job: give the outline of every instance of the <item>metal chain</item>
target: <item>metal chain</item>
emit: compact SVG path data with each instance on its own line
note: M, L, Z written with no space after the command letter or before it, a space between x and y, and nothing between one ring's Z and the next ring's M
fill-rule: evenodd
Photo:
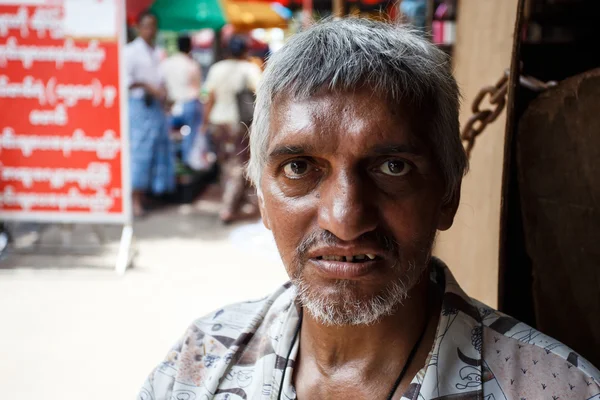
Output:
M494 86L487 86L482 88L474 99L471 109L473 114L468 120L461 132L461 138L465 145L465 150L469 159L477 138L485 129L487 125L495 121L505 108L507 98L510 70L505 70L502 76ZM551 87L556 86L556 81L550 81L545 83L535 78L528 76L520 76L519 81L521 85L535 92L541 92L546 90ZM489 96L489 103L494 107L483 109L481 107L486 95Z

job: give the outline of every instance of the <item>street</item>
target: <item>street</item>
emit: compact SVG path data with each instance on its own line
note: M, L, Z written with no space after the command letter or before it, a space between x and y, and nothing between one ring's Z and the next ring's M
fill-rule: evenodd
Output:
M68 400L133 399L145 378L194 319L228 303L262 297L287 280L269 232L259 223L252 222L224 228L218 221L215 213L200 204L161 210L134 224L138 254L134 267L120 277L113 270L120 230L113 226L104 229L110 243L94 254L84 256L11 254L0 263L0 398L15 400L27 399ZM91 226L76 226L73 232L73 245L94 243ZM54 226L43 235L42 243L60 245L61 232Z

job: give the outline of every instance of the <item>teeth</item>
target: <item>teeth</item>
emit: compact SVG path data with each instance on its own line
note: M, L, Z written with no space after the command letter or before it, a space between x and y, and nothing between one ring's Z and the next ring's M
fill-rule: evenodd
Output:
M320 259L328 261L349 262L359 262L364 261L368 259L373 261L376 257L376 256L372 254L361 254L357 255L341 256L329 255L320 257Z

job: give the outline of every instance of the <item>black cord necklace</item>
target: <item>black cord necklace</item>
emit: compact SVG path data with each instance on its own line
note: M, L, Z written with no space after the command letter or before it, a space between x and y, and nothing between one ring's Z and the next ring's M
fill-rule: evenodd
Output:
M392 400L394 395L405 375L418 349L427 329L428 323L428 318L425 319L424 325L419 336L408 357L401 372L398 377L393 386L392 389L387 397L387 400Z
M390 392L386 398L386 400L392 400L394 395L405 375L425 335L428 324L428 317L429 313L427 313L424 325L418 338L409 354L402 370L396 380ZM288 352L281 380L277 399L281 400L285 375L293 347L297 340L301 329L303 314L301 310L298 323Z

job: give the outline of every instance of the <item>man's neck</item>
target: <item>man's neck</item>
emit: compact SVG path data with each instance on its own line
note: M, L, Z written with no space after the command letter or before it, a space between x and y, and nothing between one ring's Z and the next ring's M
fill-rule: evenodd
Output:
M149 41L144 38L141 39L149 46L149 47L154 48L155 44L155 42L156 41L152 40Z
M299 361L319 370L325 376L331 376L347 367L355 370L360 370L361 375L366 379L386 371L401 371L404 362L415 345L428 320L431 313L428 313L429 279L424 278L411 290L409 298L399 307L395 314L384 318L376 324L365 326L325 326L321 324L305 312L301 333Z

